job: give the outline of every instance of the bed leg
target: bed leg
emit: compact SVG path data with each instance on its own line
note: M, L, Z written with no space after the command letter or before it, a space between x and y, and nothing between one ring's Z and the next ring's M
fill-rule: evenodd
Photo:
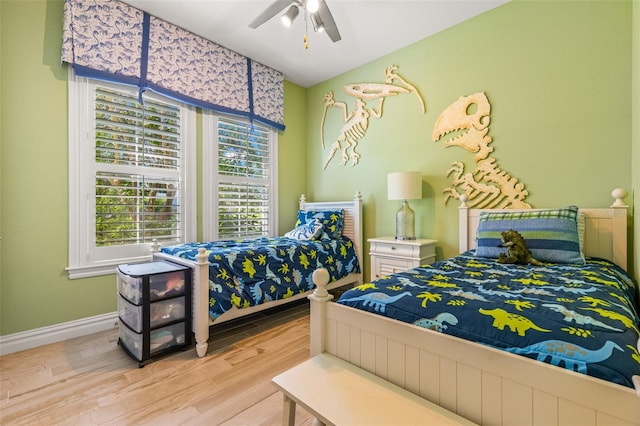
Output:
M310 301L310 348L311 356L317 355L323 352L325 348L326 303L334 298L326 289L329 282L329 274L327 270L323 268L319 268L313 274L313 281L317 288L314 291L308 298Z
M199 357L203 357L206 355L208 348L208 342L205 340L204 342L200 342L196 340L196 352L198 356Z

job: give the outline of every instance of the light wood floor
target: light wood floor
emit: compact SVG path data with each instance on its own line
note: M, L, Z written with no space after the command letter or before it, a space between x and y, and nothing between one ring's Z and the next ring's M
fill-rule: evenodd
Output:
M22 424L125 425L280 425L282 421L282 395L269 383L272 377L309 358L309 324L308 301L304 300L291 307L267 314L259 313L251 317L213 327L207 357L197 358L194 348L168 355L139 368L137 363L123 353L117 344L118 331L112 330L0 357L0 425ZM313 419L307 412L297 407L296 425L310 425Z

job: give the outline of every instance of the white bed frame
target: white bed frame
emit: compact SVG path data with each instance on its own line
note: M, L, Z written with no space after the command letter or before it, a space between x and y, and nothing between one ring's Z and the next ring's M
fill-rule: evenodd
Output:
M634 378L637 391L585 375L447 335L335 303L326 303L333 298L321 287L327 272L320 269L313 276L318 289L309 298L311 302L311 356L326 352L334 355L431 401L474 422L485 425L626 425L640 425L640 376ZM586 224L584 251L586 255L607 258L627 269L627 206L618 198L611 208L584 209ZM460 252L474 248L476 231L480 210L468 208L463 200L460 210Z
M155 243L152 248L154 260L166 260L191 267L193 271L193 279L192 298L193 306L192 313L193 317L192 330L195 336L196 345L196 351L199 357L205 356L208 348L209 326L221 323L306 297L311 291L298 294L286 299L272 301L252 307L240 309L235 307L214 320L209 317L209 263L202 247L195 262L159 252L160 246ZM354 243L361 271L363 267L362 258L362 195L357 191L353 200L347 201L307 202L304 194L300 197L299 204L300 210L330 210L343 209L345 213L343 234L351 239ZM332 289L350 284L354 285L361 284L363 277L362 273L352 273L347 276L330 284L328 288Z

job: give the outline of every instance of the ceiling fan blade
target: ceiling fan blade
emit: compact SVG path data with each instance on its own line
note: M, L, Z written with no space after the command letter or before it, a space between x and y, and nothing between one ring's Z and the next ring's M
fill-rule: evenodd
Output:
M282 11L294 1L291 0L277 0L268 7L249 24L249 27L254 29L261 25Z
M342 39L334 19L325 1L326 0L319 0L319 8L317 13L319 14L321 20L324 25L324 30L332 41L336 42Z

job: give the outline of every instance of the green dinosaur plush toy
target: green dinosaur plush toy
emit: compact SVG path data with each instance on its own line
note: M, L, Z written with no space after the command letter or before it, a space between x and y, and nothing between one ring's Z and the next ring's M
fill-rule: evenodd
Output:
M528 248L525 240L521 234L512 229L511 230L505 231L501 233L501 239L502 241L499 247L503 247L507 248L507 254L500 253L498 260L499 263L518 264L526 265L529 264L537 266L543 266L544 264L533 257L532 253Z

